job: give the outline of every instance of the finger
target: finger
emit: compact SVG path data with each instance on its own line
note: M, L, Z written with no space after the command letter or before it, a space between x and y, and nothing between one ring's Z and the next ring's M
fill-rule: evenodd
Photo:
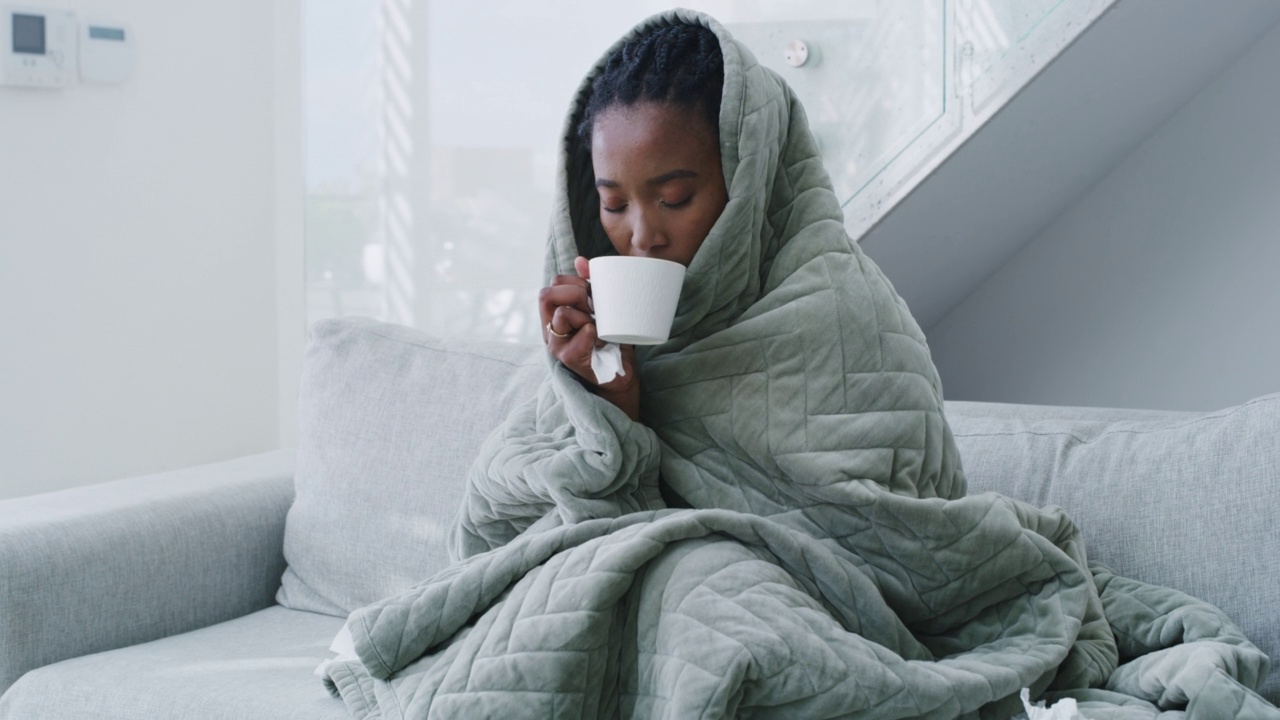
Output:
M543 331L544 343L550 347L553 343L562 343L568 338L572 336L572 331L565 331L556 328L554 320L550 320L543 325Z
M596 339L595 328L594 324L588 324L572 336L551 349L552 355L555 357L573 372L592 384L598 384L595 374L591 367L591 353Z
M589 281L590 271L589 266L589 262L585 257L579 256L575 259L575 269L583 281ZM590 287L588 282L587 287L587 299L588 311L594 313L594 306Z
M566 285L573 285L585 288L588 284L586 278L576 275L556 275L551 282L551 286Z
M576 305L585 301L588 291L585 281L578 279L583 284L579 285L562 284L549 286L541 291L540 297L555 305Z
M568 334L576 332L594 321L590 315L572 306L561 306L556 308L551 319L551 326L557 333Z
M545 325L551 318L556 308L562 306L574 307L584 312L590 312L586 289L580 286L568 285L559 285L542 288L539 293L539 311L541 322Z
M598 384L591 362L592 355L596 339L596 327L594 323L590 323L579 330L566 350L573 359L576 366L575 372L591 383Z

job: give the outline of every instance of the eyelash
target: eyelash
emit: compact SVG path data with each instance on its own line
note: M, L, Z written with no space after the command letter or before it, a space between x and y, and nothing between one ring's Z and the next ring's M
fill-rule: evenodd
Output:
M689 204L692 200L692 196L675 203L667 203L663 201L659 201L659 204L664 207L671 209L679 209ZM626 209L627 205L625 204L614 208L606 207L601 208L606 212L614 214L620 214Z

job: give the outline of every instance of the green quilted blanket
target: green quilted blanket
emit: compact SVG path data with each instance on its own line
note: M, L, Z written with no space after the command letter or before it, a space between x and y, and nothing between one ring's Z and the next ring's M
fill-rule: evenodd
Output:
M994 494L967 496L959 455L942 411L941 386L922 333L886 278L849 237L800 105L782 79L763 67L712 18L675 10L645 22L706 24L719 36L726 70L719 129L729 204L690 265L670 341L637 354L643 392L640 423L586 390L565 367L554 363L545 385L490 436L469 476L449 569L394 597L358 610L347 620L358 657L329 664L325 682L358 718L909 718L1008 717L1021 710L1020 689L1048 699L1075 697L1088 718L1280 717L1254 690L1267 673L1268 661L1219 610L1179 593L1123 578L1089 561L1075 525L1059 509L1040 509ZM546 274L572 274L574 256L611 252L599 224L589 153L573 134L596 68L583 82L566 126ZM690 507L666 508L664 490Z

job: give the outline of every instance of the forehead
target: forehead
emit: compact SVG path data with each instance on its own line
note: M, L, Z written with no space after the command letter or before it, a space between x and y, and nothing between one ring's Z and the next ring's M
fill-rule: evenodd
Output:
M696 170L710 163L719 164L718 147L705 119L695 109L652 103L643 103L628 107L615 106L600 114L592 127L592 159L598 176L612 176L625 173L641 173L657 169L660 174L679 166Z

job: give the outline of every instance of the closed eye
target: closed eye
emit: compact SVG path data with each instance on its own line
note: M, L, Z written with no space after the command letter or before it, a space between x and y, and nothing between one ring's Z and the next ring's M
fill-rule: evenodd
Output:
M676 209L686 206L692 201L692 195L682 200L675 202L660 201L660 204L665 207Z
M627 205L623 204L615 207L602 206L602 210L609 213L616 214L622 213L626 209Z

